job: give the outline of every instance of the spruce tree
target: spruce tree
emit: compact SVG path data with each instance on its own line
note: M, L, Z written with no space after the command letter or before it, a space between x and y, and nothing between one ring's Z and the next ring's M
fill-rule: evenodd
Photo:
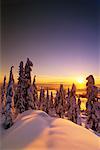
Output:
M81 108L81 100L79 96L78 98L78 106L80 110Z
M54 102L54 106L56 114L60 113L58 111L58 105L60 101L58 100L60 99L58 90L57 89L55 98Z
M53 114L55 110L54 109L53 99L54 101L52 90L50 95L49 102L48 112L49 110L48 114L50 115L54 115Z
M45 111L46 111L46 105L45 96L45 92L43 88L41 87L40 91L39 104L39 109Z
M38 93L36 83L36 76L35 74L33 81L33 95L34 105L34 109L36 109L37 110L39 106L38 97Z
M54 103L56 112L59 116L60 117L64 117L64 115L66 108L66 98L65 91L62 84L61 83L59 90L60 91L57 91L55 99L55 105Z
M80 108L79 104L76 104L76 122L78 125L82 125L80 111L81 113Z
M4 79L3 84L1 88L1 109L2 117L6 118L5 117L5 113L6 101L6 76L4 76Z
M76 87L74 83L72 86L71 92L70 103L71 108L70 106L71 111L70 109L71 115L70 113L71 117L71 121L75 123L77 123L76 116Z
M33 92L32 94L33 90L32 92L31 79L31 73L33 65L32 61L28 58L27 57L27 61L25 65L25 110L34 109L34 105Z
M54 104L53 99L54 99L52 91L51 90L50 101L50 107L52 110L54 106L53 102Z
M68 94L68 108L67 113L68 119L77 124L81 125L80 109L79 105L76 103L76 87L74 83L72 86L72 89L71 90Z
M100 115L97 114L100 114L98 110L99 107L100 109L100 104L97 100L97 96L98 92L97 87L95 85L95 80L93 76L91 75L86 78L87 82L86 84L87 88L87 103L86 107L87 113L86 128L90 128L95 131L100 132L100 123L99 125L100 119Z
M28 83L26 84L31 84L31 74L32 68L30 68L34 66L33 65L32 61L28 58L27 57L27 61L25 65L25 78L26 78Z
M24 68L23 61L21 61L19 67L19 72L18 83L15 91L14 102L14 106L16 109L16 113L18 113L16 114L21 113L25 111L25 73Z
M68 88L66 100L66 110L68 113L68 111L70 107L70 89Z
M47 87L46 99L46 113L49 113L50 106L50 102L49 91Z
M12 126L13 122L13 116L14 110L13 103L14 89L13 90L14 83L13 72L12 71L13 67L12 65L10 72L9 81L7 89L6 100L6 112L5 117L6 115L4 123L4 128L6 129Z

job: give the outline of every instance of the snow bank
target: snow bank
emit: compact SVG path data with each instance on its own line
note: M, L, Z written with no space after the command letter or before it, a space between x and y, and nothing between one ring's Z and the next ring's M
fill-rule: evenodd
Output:
M44 112L40 111L29 111L25 112L17 118L15 123L10 129L6 130L6 132L5 134L1 136L2 140L1 150L6 150L51 150L99 150L100 146L99 139L96 135L84 128L75 124L72 122L64 119L58 118L53 118L49 116ZM1 138L0 140L1 142Z

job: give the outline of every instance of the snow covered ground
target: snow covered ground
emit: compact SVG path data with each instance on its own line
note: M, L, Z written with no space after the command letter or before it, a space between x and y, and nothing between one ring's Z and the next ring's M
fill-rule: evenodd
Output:
M99 150L100 148L100 140L98 136L83 127L76 124L68 120L59 118L50 117L49 115L42 111L37 111L29 110L18 116L13 126L9 129L5 131L3 130L0 133L1 148L0 149L5 150ZM1 131L1 127L0 130Z

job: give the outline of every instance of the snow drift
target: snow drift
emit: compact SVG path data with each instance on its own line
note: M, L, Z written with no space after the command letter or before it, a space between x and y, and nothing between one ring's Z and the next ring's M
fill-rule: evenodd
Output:
M30 110L28 111L27 111L18 116L13 126L9 129L4 132L0 138L1 144L1 149L4 150L51 150L99 150L100 146L99 139L96 135L91 132L83 127L73 123L71 121L59 118L53 118L46 114L45 112L41 111L34 111Z

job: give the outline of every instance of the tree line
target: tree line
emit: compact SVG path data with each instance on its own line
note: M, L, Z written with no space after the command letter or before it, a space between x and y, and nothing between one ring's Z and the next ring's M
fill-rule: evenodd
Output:
M45 89L41 87L39 97L36 82L36 75L34 75L33 81L32 83L31 73L33 65L32 61L28 58L24 66L23 60L20 62L19 67L19 71L18 80L16 88L14 88L14 81L13 70L14 66L11 67L9 77L9 81L7 85L6 84L6 75L4 78L3 84L1 88L1 108L3 127L6 129L10 128L13 124L16 117L23 112L31 109L34 110L41 110L52 116L55 114L59 117L62 118L66 118L79 125L82 125L81 114L81 97L83 97L83 95L79 95L77 100L76 89L76 87L74 83L71 88L70 90L69 87L67 91L63 88L63 84L61 84L59 88L56 92L56 96L54 97L52 91L50 94L48 87L45 93ZM97 96L98 94L98 90L96 86L95 85L95 80L93 76L94 75L90 75L85 79L87 80L86 87L86 93L85 97L87 98L86 106L86 110L85 113L87 117L85 124L85 128L90 128L95 131L100 133L100 103Z

